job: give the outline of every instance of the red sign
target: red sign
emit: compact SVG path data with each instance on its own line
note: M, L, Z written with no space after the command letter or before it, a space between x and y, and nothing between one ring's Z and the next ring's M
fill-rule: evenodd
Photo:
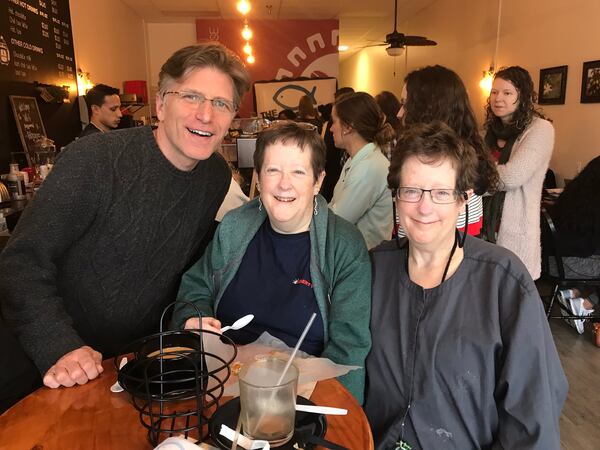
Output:
M254 34L250 42L256 60L254 64L246 64L253 82L278 79L304 77L316 78L321 77L338 77L339 70L338 47L339 33L338 20L270 20L254 21L250 20L249 26ZM245 57L243 50L245 42L241 35L243 20L211 20L197 19L196 24L198 42L218 41L235 52L241 57ZM254 110L252 96L247 95L238 114L243 117L249 117Z

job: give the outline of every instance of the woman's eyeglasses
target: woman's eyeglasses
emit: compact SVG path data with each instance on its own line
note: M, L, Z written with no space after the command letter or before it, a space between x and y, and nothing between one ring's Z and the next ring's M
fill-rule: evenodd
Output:
M432 202L438 204L448 204L456 202L462 193L455 189L423 189L415 187L398 187L396 194L396 198L401 201L411 203L417 203L421 200L425 192L429 192Z
M202 106L206 101L210 101L215 112L224 113L235 113L237 110L233 102L222 98L213 98L211 99L202 94L197 92L173 91L166 91L163 95L171 94L175 95L185 103L191 106Z

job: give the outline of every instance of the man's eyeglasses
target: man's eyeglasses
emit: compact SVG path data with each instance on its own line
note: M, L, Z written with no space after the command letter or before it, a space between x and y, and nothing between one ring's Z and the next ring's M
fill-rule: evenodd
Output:
M183 102L192 106L202 106L206 101L210 101L215 112L224 113L235 113L237 110L233 102L222 98L215 98L211 99L200 93L195 92L175 91L166 91L163 96L169 94L173 94L180 98Z
M424 193L429 192L432 202L438 204L448 204L455 203L460 196L465 194L453 189L423 189L415 187L398 187L396 194L396 198L401 201L405 202L414 203L421 201Z

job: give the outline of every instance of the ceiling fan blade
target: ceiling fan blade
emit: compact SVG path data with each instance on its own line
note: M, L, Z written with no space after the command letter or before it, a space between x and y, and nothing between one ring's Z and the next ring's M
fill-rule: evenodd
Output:
M432 46L437 45L437 42L433 41L421 36L405 36L404 39L404 45L417 46Z
M366 45L358 48L361 49L367 48L371 47L382 46L390 45L387 43L385 43L381 42L383 43L372 44Z

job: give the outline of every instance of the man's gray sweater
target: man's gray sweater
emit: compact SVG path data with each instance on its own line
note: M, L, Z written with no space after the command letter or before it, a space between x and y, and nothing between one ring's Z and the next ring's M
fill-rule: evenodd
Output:
M42 374L64 354L83 345L89 345L107 357L113 355L124 345L140 337L158 331L160 315L164 307L174 300L182 273L198 258L202 239L211 224L229 186L230 173L223 159L217 154L200 163L190 172L179 171L162 155L149 126L92 135L74 142L64 150L54 168L24 212L7 246L0 256L0 298L2 315Z

